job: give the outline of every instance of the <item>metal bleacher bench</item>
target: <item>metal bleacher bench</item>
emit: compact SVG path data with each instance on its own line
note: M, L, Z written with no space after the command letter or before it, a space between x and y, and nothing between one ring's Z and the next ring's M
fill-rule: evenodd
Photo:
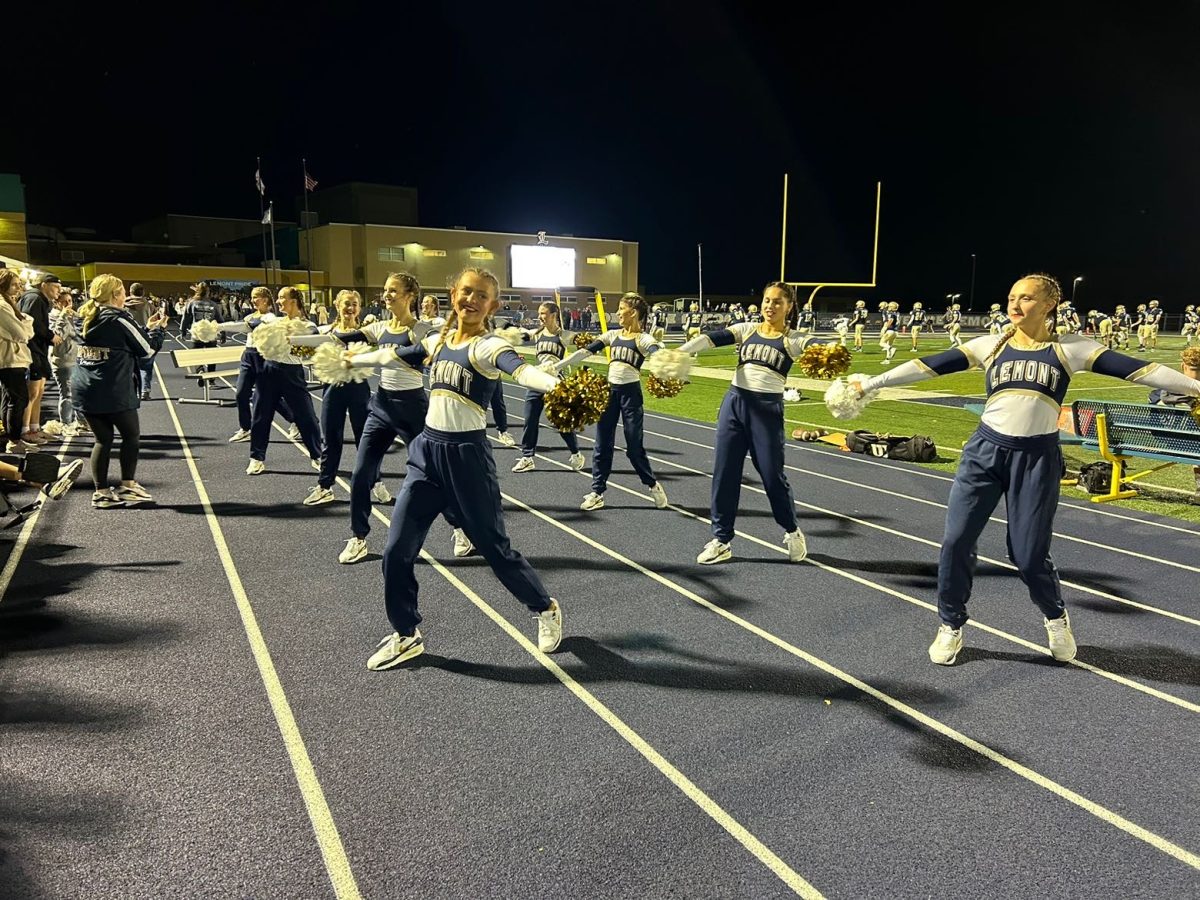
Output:
M208 348L174 350L170 352L174 364L180 368L185 368L208 365L217 365L218 370L210 372L199 372L191 376L200 380L204 394L203 399L180 397L178 403L201 403L222 405L222 399L211 397L211 384L218 378L236 378L240 372L237 367L221 370L220 366L239 362L245 347L239 343L230 345Z
M1090 497L1094 503L1134 497L1137 491L1121 489L1125 485L1169 466L1179 464L1200 465L1200 424L1187 407L1136 404L1082 399L1074 401L1071 407L1071 418L1076 439L1083 448L1094 450L1112 464L1112 477L1109 492ZM1124 460L1129 457L1140 457L1161 462L1157 466L1131 474L1125 473Z

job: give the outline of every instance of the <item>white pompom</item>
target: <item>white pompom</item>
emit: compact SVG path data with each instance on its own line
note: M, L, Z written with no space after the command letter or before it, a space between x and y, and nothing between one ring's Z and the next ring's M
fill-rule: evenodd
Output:
M783 393L783 399L787 402L798 402L801 398L800 392L795 388L787 388Z
M494 333L514 347L519 346L524 343L524 333L519 327L513 326L497 329Z
M825 404L834 418L841 420L853 419L859 416L870 401L876 396L877 391L861 392L853 385L865 382L867 375L853 374L844 379L840 378L835 379L826 391L824 397Z
M693 359L691 355L681 350L669 349L662 349L647 357L645 364L646 371L660 379L675 379L686 381L692 365Z
M338 343L326 343L317 347L312 359L312 370L316 378L324 383L333 384L365 381L375 370L368 367L359 368L350 366L347 356L353 351L344 348ZM367 346L357 343L350 346L361 348Z
M282 318L259 325L253 333L255 345L264 359L281 363L295 363L292 353L291 336L301 334L309 334L311 325L307 320Z
M193 324L190 330L191 338L198 342L210 343L217 340L220 330L216 322L207 320L197 320Z

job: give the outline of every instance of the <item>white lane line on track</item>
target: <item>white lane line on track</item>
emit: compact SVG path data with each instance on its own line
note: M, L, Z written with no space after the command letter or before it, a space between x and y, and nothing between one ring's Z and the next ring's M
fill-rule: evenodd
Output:
M236 603L252 653L265 689L320 848L326 870L339 900L357 900L361 897L342 842L302 737L276 670L249 598L244 588L175 408L175 400L165 400L177 434L228 582ZM156 364L155 369L164 398L170 397L165 380Z
M43 501L38 509L34 510L25 521L11 550L5 565L0 574L0 603L2 603L32 535L46 502L57 502L41 494L39 489L39 495ZM57 457L61 463L71 442L69 435L66 440L61 443Z
M1123 514L1100 508L1097 504L1082 505L1060 501L1060 506L1097 515L1114 518L1143 525L1181 532L1200 537L1200 531L1183 527ZM696 428L712 432L716 431L715 426L686 419L646 412L645 417ZM835 457L857 464L878 466L894 472L898 469L894 464L873 460L861 454L847 454ZM907 474L949 482L953 481L952 477L936 472L905 467L901 470ZM798 452L827 454L828 452L814 449L794 441L787 441L787 448ZM814 427L830 427L824 425Z
M1200 705L1118 674L1075 659L1067 664L1194 713L1200 714ZM805 562L822 570L937 614L937 606L863 577L809 558ZM1050 656L1050 649L971 618L967 625L1046 657ZM786 548L736 529L737 536L778 553L787 554ZM710 525L712 520L670 503L669 508L683 516ZM539 458L557 467L588 478L587 472L576 471L566 464L539 453ZM646 500L648 495L609 480L609 487Z
M1200 627L1200 620L1171 611L1125 598L1071 581L1061 580L1063 586L1123 605L1171 618L1189 625ZM855 523L864 527L884 532L900 538L940 549L941 543L854 517L844 513L795 500L797 506ZM712 474L648 454L650 460L661 465L703 476L711 480ZM1016 566L1006 561L980 555L978 559L1011 571L1017 571ZM746 490L765 495L765 490L750 484L743 484ZM581 435L580 439L594 443L594 439ZM618 450L624 452L624 448L617 446ZM514 418L523 418L519 416L510 416Z
M972 751L1037 786L1080 808L1106 823L1195 869L1200 870L1200 856L1168 840L999 752L860 680L836 667L738 616L564 524L510 495L500 492L504 499L574 537L581 542L638 572L741 628L757 636L842 682L872 697L900 714Z

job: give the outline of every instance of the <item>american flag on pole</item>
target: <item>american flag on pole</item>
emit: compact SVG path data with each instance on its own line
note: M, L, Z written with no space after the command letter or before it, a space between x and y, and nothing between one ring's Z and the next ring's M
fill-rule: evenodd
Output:
M314 191L318 183L318 182L309 175L306 169L304 170L305 189L310 192Z

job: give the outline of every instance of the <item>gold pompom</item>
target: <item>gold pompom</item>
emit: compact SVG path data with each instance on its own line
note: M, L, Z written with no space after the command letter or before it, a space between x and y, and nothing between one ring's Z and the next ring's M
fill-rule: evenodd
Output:
M293 356L304 359L310 359L316 354L317 346L297 345L292 345L291 351Z
M813 344L805 349L798 361L802 373L809 377L826 380L835 378L849 371L853 358L849 350L839 344Z
M580 432L585 426L597 423L608 405L610 389L605 377L587 368L582 367L576 369L545 396L544 410L548 422L560 432Z
M573 342L576 349L584 349L597 338L596 334L589 332L580 332L574 336Z
M646 385L648 392L656 398L672 398L679 394L685 383L679 378L659 378L651 373L647 378Z

